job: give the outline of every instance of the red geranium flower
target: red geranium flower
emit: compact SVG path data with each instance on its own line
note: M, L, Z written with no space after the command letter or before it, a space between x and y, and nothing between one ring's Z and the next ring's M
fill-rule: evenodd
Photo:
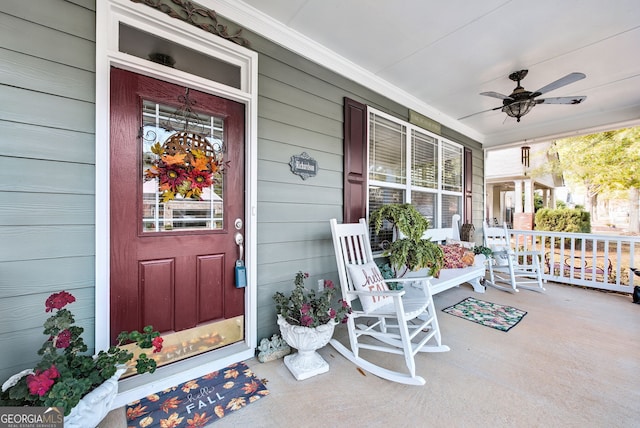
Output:
M301 314L307 314L309 313L311 309L311 305L308 303L304 303L306 304L303 304L300 311L301 311Z
M29 390L30 394L35 395L42 397L50 390L54 383L55 378L60 377L56 367L53 364L50 368L42 372L38 371L34 374L28 375L27 379L27 383Z
M312 325L314 321L312 316L307 315L303 315L300 319L300 324L303 326L308 327Z
M60 309L67 305L67 304L75 302L75 297L69 293L65 291L61 291L61 292L50 295L47 299L45 304L46 308L46 312L50 312L54 309Z
M29 390L30 394L37 395L41 397L45 395L53 385L54 381L42 373L37 375L33 374L28 376L27 383Z
M43 372L43 374L45 374L51 379L55 379L59 377L60 375L55 365L51 365L51 367Z
M71 338L71 332L67 329L65 329L58 334L56 339L55 340L55 344L56 348L64 349L68 347L69 347Z
M157 337L156 337L152 340L152 344L154 348L153 353L157 353L161 351L162 350L163 342L163 338L159 336Z

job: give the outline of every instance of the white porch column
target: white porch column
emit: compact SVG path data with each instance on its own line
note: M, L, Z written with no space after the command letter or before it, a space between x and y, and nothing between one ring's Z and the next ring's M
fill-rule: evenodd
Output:
M495 204L494 195L494 185L487 185L487 198L486 202L487 206L487 222L488 220L490 225L492 224L492 220L494 216L494 202Z
M557 208L556 207L556 192L553 188L549 190L549 207L553 209Z
M523 211L522 196L522 182L521 180L518 180L514 181L514 188L515 186L514 195L515 203L514 214L522 213Z
M533 185L532 180L524 180L524 213L533 213L534 211L533 206L534 208L533 199L534 201L533 189Z

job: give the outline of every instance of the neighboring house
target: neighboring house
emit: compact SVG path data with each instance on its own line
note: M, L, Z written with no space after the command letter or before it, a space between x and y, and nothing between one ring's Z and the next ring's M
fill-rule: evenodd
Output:
M104 349L119 331L151 324L168 335L164 364L154 375L121 381L119 404L252 356L257 342L277 331L272 293L290 288L296 271L310 272L309 285L320 279L338 281L328 219L354 221L379 203L411 199L437 227L447 226L453 213L479 227L484 217L484 162L481 144L247 30L242 33L249 47L244 47L140 3L123 0L99 1L97 11L94 0L40 1L4 0L0 5L0 99L0 177L0 243L0 381L35 363L42 340L43 302L50 293L66 289L78 298L73 311L92 349ZM178 126L186 121L189 104L208 127L208 136L224 138L226 167L221 194L209 194L206 207L168 201L166 208L157 202L143 178L151 154L144 144L146 125L166 131L165 116L176 115ZM293 155L317 161L316 175L303 178L290 170ZM248 273L246 288L235 288L233 273L237 257L243 257ZM180 230L154 225L176 220L176 210L181 212ZM406 138L417 143L407 165Z
M556 202L556 188L564 185L562 175L557 173L544 171L543 167L553 161L549 152L553 142L541 142L527 145L485 151L485 174L487 210L486 217L491 221L501 224L506 223L517 229L529 229L533 228L534 202L534 193L537 192L542 196L543 206L555 208Z

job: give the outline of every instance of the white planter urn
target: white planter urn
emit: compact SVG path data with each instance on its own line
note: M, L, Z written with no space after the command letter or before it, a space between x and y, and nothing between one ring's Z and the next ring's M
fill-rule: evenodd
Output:
M112 406L118 391L118 381L121 375L127 370L126 365L118 368L115 374L89 393L85 395L64 419L64 428L80 428L97 427L104 417L112 410ZM14 385L23 377L33 373L33 370L27 369L10 377L2 386L3 391Z
M330 365L315 351L325 346L329 342L333 335L334 329L337 322L333 320L326 324L313 328L294 325L289 324L280 314L277 321L280 328L282 338L293 348L297 349L297 353L290 355L284 356L284 363L297 380L303 380L328 371Z

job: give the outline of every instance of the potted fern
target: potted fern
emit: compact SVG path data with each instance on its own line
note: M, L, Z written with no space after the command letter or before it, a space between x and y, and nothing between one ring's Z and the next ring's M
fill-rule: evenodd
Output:
M413 205L407 203L403 204L389 204L383 205L370 214L370 224L376 234L380 233L385 221L392 224L394 239L385 250L385 256L389 256L389 262L394 269L397 277L404 276L407 272L427 268L430 276L437 276L444 264L444 254L438 244L428 239L422 239L423 234L430 226L429 222Z

